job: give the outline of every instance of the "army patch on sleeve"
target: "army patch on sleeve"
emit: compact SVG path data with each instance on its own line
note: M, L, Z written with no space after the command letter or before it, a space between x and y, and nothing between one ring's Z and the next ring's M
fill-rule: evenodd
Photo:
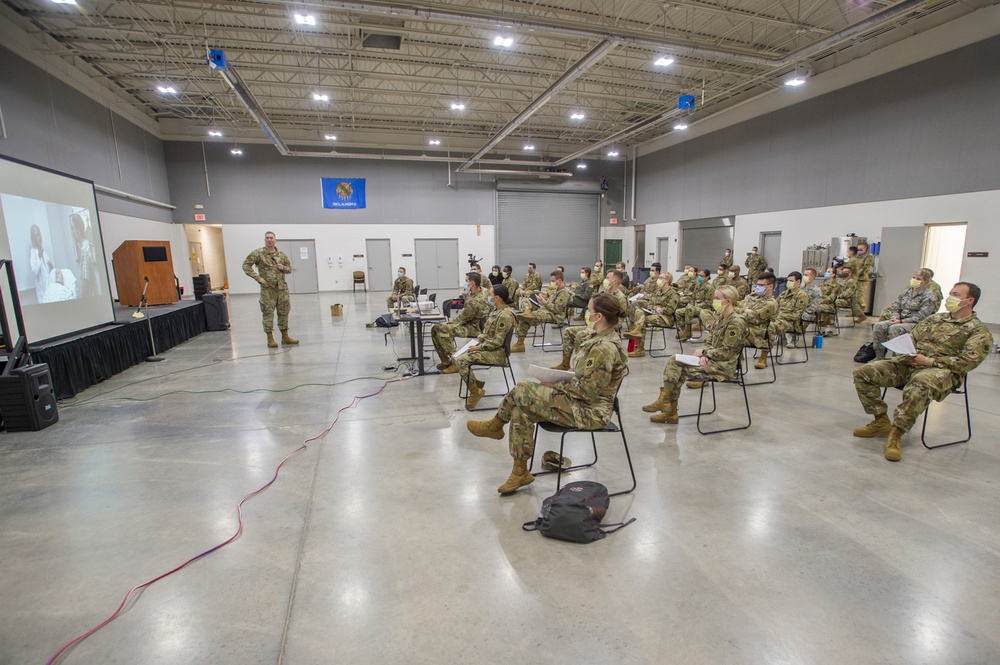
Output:
M588 358L586 361L585 366L588 368L592 368L595 364L595 360L592 358Z
M730 337L737 337L737 331L731 328L727 331L727 336Z

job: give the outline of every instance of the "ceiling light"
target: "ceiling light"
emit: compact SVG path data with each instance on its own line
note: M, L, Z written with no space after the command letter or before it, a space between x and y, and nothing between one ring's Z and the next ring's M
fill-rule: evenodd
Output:
M686 130L689 126L687 122L683 120L680 120L674 124L673 128L677 130Z
M611 157L615 157L619 156L619 152L615 149L611 149L607 154L607 156Z
M173 87L169 85L157 85L157 89L160 93L167 94L177 94L177 90Z
M442 142L438 139L431 139L428 141L429 145L440 145L441 143Z
M523 150L528 151L532 151L536 148L533 144L529 143L524 145Z
M329 95L324 93L314 92L312 95L312 99L319 102L329 102Z
M223 135L222 131L215 129L212 129L208 130L208 135L214 137L220 137Z
M674 58L666 56L660 56L654 63L655 66L665 67L670 65L674 63Z
M511 47L514 41L512 37L502 36L504 35L499 35L494 38L493 45L507 48Z
M786 86L793 87L797 87L805 84L805 79L798 77L792 77L794 78L787 79L784 84Z
M585 114L581 111L574 111L574 112L570 114L570 118L574 120L581 120L585 118Z
M337 140L337 136L333 134L326 134L325 136L325 140L332 141L333 141Z
M77 4L76 0L52 0L53 4L58 4L75 5Z
M466 107L464 103L458 102L455 102L451 103L451 109L454 110L459 110L457 111L465 110Z
M788 74L784 81L784 86L797 87L805 84L807 79L812 75L812 69L810 65L806 64L801 64L796 67L794 71Z
M576 168L579 170L584 170L588 167L587 166L585 162L581 161L582 162L577 163Z
M241 149L237 148L233 148L230 152L234 155L238 156L243 155L243 151Z
M316 20L314 16L310 15L295 14L294 17L296 23L301 25L316 26Z

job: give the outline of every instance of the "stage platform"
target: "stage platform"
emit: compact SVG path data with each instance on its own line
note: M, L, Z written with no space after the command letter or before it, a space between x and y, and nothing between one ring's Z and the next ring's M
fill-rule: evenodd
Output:
M132 317L137 308L115 305L115 323L55 341L39 345L28 345L33 362L48 364L57 399L68 398L89 387L144 361L152 354L149 329L151 325L157 354L170 349L199 334L206 331L206 318L202 300L183 300L171 304L152 306L143 312L148 318L136 319Z

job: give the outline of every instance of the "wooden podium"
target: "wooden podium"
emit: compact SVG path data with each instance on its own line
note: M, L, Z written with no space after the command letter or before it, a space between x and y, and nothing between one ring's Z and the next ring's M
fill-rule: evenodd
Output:
M169 304L178 300L170 243L166 241L151 241L131 240L123 243L113 252L112 256L119 303L124 306L136 307L140 305L146 276L150 280L146 292L147 305Z

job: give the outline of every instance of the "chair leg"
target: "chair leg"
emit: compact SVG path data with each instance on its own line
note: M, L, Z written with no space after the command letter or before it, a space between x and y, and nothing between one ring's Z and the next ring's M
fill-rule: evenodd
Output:
M710 430L703 430L701 426L701 402L703 398L704 390L704 384L701 389L701 395L699 401L699 414L696 422L696 426L700 434L707 435L747 429L751 426L752 422L750 411L748 396L746 390L746 385L743 380L737 381L741 387L743 392L748 421L745 426L740 426ZM715 382L712 382L713 396L713 402L715 399L714 388Z
M923 422L921 433L921 442L925 448L930 450L940 448L956 445L970 441L972 437L971 422L971 416L968 398L968 387L967 383L963 391L965 400L965 407L967 430L966 438L950 442L932 445L928 445L925 437L927 425L927 420L930 407L930 403L924 413Z

